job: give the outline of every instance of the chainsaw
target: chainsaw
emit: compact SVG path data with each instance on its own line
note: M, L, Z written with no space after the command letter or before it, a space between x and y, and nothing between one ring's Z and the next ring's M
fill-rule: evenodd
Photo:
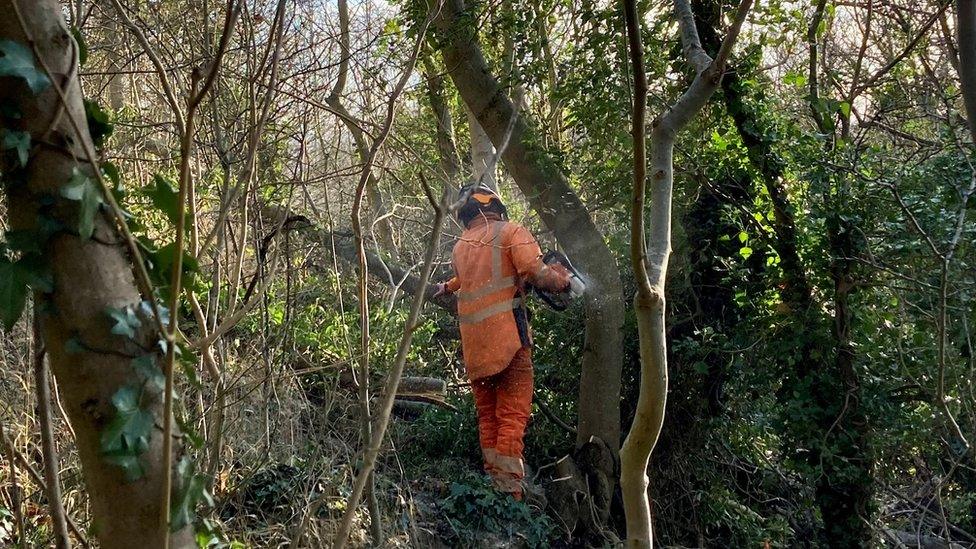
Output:
M573 300L581 295L585 292L586 286L581 274L575 269L569 259L564 253L557 251L550 251L543 256L543 262L547 265L558 264L566 268L570 275L570 282L569 289L563 291L555 292L542 289L535 286L531 286L538 297L551 308L557 311L564 311L569 307Z

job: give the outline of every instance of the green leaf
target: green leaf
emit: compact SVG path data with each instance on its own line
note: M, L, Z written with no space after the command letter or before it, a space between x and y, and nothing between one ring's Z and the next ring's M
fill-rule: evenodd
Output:
M27 280L22 271L23 270L16 265L0 255L0 323L6 331L10 330L20 317L24 309L28 292Z
M110 136L114 130L114 126L111 122L111 118L108 112L102 109L100 105L93 100L85 99L84 104L89 131L93 141L96 146L101 146L106 138Z
M107 179L112 182L115 187L121 187L121 176L120 171L117 165L111 162L103 162L101 165L102 172Z
M20 43L9 40L1 40L0 45L0 77L5 76L17 77L23 79L35 94L41 93L50 85L50 81L46 75L35 66L33 53L29 48Z
M850 117L851 113L851 104L848 102L840 102L838 106L840 113L846 118Z
M162 391L165 387L165 377L163 373L156 364L154 355L144 355L132 360L132 365L140 378L149 384L157 391Z
M213 499L207 490L204 476L196 473L194 462L187 457L183 457L177 465L177 476L180 488L171 504L171 531L177 531L192 523L195 515L195 509L198 503L203 502L209 506L213 506Z
M127 385L120 388L112 397L112 402L118 412L123 413L131 413L138 410L139 394L139 389L131 385Z
M61 188L61 195L67 199L80 202L77 229L80 237L84 240L88 240L93 235L95 216L103 200L101 191L89 177L75 167L71 178L67 184Z
M78 46L79 65L84 66L88 58L89 51L85 40L80 30L72 25L71 32Z
M120 309L109 308L105 311L115 322L111 329L111 333L116 335L125 336L131 339L135 339L136 335L136 330L140 328L142 324L132 307L125 307Z
M18 160L21 167L25 167L28 161L31 144L31 137L29 133L24 131L20 131L4 130L3 135L2 142L0 142L0 147L4 150L11 150L16 151Z
M744 260L746 260L753 254L753 250L751 247L745 246L741 248L740 247L739 254Z
M191 361L181 358L185 355L181 355L180 366L189 383L196 388L202 388L202 384L198 375L196 368L196 360Z
M196 430L192 424L184 414L179 413L175 415L175 419L182 433L193 448L197 449L201 449L206 441L203 438Z
M121 467L128 481L134 481L145 473L137 457L149 449L149 442L154 426L154 418L151 413L139 407L140 399L140 389L133 385L127 385L120 388L111 398L117 414L102 432L100 440L101 450L107 461Z
M139 310L143 317L149 319L153 318L154 314L151 302L144 300L139 303ZM169 311L168 308L160 303L158 303L156 308L159 312L160 318L160 323L164 325L168 325L170 321Z
M740 231L741 232L738 234L738 238L741 244L747 242L748 238L748 234L744 231Z
M103 433L103 449L109 454L116 452L122 452L132 455L140 455L148 449L151 433L154 423L152 414L145 410L139 409L128 413L119 413Z
M157 284L162 287L166 287L170 284L176 257L176 243L173 242L160 248L150 255L153 267L151 272ZM184 251L182 265L182 284L183 288L192 287L193 282L192 275L199 270L199 263L188 252Z
M29 286L34 290L44 293L52 293L54 290L54 284L53 275L45 258L37 252L23 255L16 265Z
M143 466L139 460L138 456L131 455L122 453L124 454L112 454L106 455L105 459L110 463L118 466L122 469L126 482L133 482L143 477L145 473Z
M713 130L711 137L711 141L714 147L718 150L723 151L728 148L729 142L720 134L716 131Z
M178 192L166 177L160 174L155 174L153 180L152 186L143 191L146 196L149 197L154 207L163 212L174 225L178 222L178 218L180 209L179 196Z

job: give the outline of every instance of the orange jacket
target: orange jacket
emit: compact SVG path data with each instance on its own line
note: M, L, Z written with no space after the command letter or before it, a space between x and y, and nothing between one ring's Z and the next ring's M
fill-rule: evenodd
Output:
M455 275L447 284L448 292L458 292L458 309L464 361L469 379L475 380L499 373L508 366L517 351L524 346L531 346L527 319L522 303L525 281L552 292L567 289L570 273L560 265L547 265L542 262L540 247L528 230L517 224L484 216L473 220L462 234L453 251L453 263Z

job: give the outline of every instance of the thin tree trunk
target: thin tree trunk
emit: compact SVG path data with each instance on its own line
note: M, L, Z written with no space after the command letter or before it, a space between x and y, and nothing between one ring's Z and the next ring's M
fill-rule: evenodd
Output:
M57 549L67 549L71 546L65 512L62 502L59 473L59 462L52 421L50 383L41 331L40 321L35 310L33 322L35 387L44 458L44 468L46 484L46 491Z
M959 53L959 72L964 103L973 142L976 143L976 0L956 0L958 45Z
M634 184L631 226L631 260L638 286L635 302L641 361L640 391L634 422L621 450L621 487L626 518L628 547L650 547L654 544L646 469L664 420L668 382L665 313L665 288L671 245L671 214L673 183L673 148L676 136L699 112L720 84L728 57L751 5L751 0L743 0L737 11L731 28L714 60L701 47L691 8L686 0L674 0L685 57L698 73L689 88L668 111L653 122L651 134L651 193L649 240L645 240L644 210L646 182L645 129L644 117L647 93L639 17L635 0L628 0L624 3L628 38L635 83L632 129L634 144Z
M122 471L103 456L99 439L116 412L111 399L122 386L140 383L124 338L111 334L105 310L138 305L142 298L134 280L131 263L118 228L103 215L95 215L96 239L84 240L66 231L52 235L42 247L53 277L53 292L39 295L40 310L50 311L42 317L42 333L53 373L57 379L71 424L76 431L78 449L91 503L95 530L103 548L125 548L152 539L160 527L161 505L159 496L164 477L161 432L154 430L140 459L144 474L135 482L126 482ZM76 158L89 158L94 148L88 133L77 71L77 50L62 16L61 4L53 0L19 2L4 0L0 2L0 39L36 47L41 63L63 89L65 105L52 85L36 95L21 80L7 77L0 88L0 101L15 107L24 114L13 129L27 131L36 142L46 137L64 145L52 147L35 147L23 172L25 184L6 187L11 228L37 231L42 200L54 198L56 207L45 210L66 226L73 227L78 205L61 197L60 191L77 169L93 180L97 179L91 165L79 165ZM172 547L195 547L191 528L186 526L172 535ZM140 405L155 418L156 424L162 424L162 402L157 396L145 399ZM155 339L161 335L147 325L142 336Z
M382 401L377 412L376 424L364 452L363 465L354 482L353 491L348 500L346 510L343 516L337 536L333 542L333 549L341 549L346 546L359 499L372 476L374 469L390 419L396 395L402 376L414 333L417 329L420 312L425 301L426 287L432 271L437 252L445 216L448 212L447 199L442 197L441 203L437 203L425 181L424 183L428 197L435 209L432 232L425 254L424 264L420 274L420 284L414 292L412 305L405 323L395 359L387 379ZM379 540L373 540L377 545Z
M346 126L353 138L356 150L361 162L365 165L369 157L371 148L367 143L361 127L355 123L353 118L341 100L348 78L349 63L351 52L348 7L348 0L339 0L338 5L340 28L340 46L341 56L339 66L339 72L335 86L325 101L332 108L339 113L339 117ZM370 171L366 191L375 223L374 229L380 247L387 252L395 251L396 247L393 235L393 227L386 215L386 208L380 191L378 178Z
M477 118L469 108L464 108L469 126L471 161L472 172L471 176L473 181L479 182L498 192L495 161L496 151L491 139L482 127Z
M424 74L426 79L428 100L436 121L436 139L441 171L445 180L456 184L461 170L461 164L458 153L454 133L454 127L450 109L444 97L444 77L434 65L428 51L423 60Z

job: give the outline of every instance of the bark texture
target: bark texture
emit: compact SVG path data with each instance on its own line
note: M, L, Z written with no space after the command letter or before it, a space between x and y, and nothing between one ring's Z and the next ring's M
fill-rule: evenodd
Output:
M423 67L428 101L436 121L436 140L439 157L439 166L445 181L452 183L460 183L458 179L461 171L461 161L458 154L454 133L453 119L445 97L444 76L427 53L423 60Z
M121 469L105 460L100 449L100 436L115 414L111 399L121 386L139 381L131 365L132 347L122 337L110 334L111 324L105 310L137 304L142 299L132 276L132 266L116 227L102 214L96 216L94 238L84 241L65 229L54 234L42 249L53 273L53 293L36 295L41 314L43 339L76 437L93 514L92 529L104 548L126 548L138 544L151 547L159 525L163 473L162 434L154 428L148 449L140 458L146 474L136 481L127 483ZM0 40L11 40L30 48L29 34L40 57L68 99L64 106L52 85L36 96L21 78L0 77L0 104L15 106L22 114L18 126L9 129L29 132L32 139L31 155L20 182L10 181L11 164L3 165L12 230L37 230L41 213L73 228L78 204L60 197L60 191L76 168L94 179L90 166L76 159L86 158L85 149L92 150L77 72L77 48L64 21L60 4L53 0L16 3L24 19L22 28L12 0L0 1ZM172 535L172 547L195 547L189 527ZM162 403L155 397L142 405L155 416L157 425L162 423ZM76 132L70 120L74 120L82 131ZM159 334L143 333L147 339Z
M976 0L956 0L957 14L957 25L959 60L959 71L965 108L973 141L976 144Z
M479 181L498 193L498 184L496 179L494 158L496 151L490 137L482 127L474 113L469 109L465 109L469 126L470 146L472 172L471 176L474 181Z
M692 10L687 0L675 0L675 12L685 56L697 75L689 86L670 109L652 122L650 156L651 172L649 186L646 175L647 161L644 135L647 88L639 17L635 0L627 0L624 5L631 61L634 74L634 98L632 128L634 148L634 183L631 226L631 261L638 287L634 306L637 319L641 362L640 391L634 421L620 452L621 464L620 480L627 525L627 547L644 547L653 546L653 532L648 487L647 466L662 429L667 397L668 373L665 308L665 289L671 246L671 217L673 186L673 149L677 135L701 110L720 84L728 57L751 5L751 0L745 0L740 4L729 32L714 59L704 51L698 35ZM648 186L653 198L649 212L649 230L645 231L645 196Z

